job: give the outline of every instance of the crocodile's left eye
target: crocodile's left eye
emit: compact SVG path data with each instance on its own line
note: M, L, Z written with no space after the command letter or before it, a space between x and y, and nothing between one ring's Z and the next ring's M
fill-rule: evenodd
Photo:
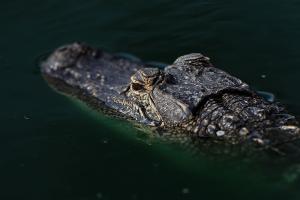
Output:
M144 88L144 86L138 83L132 83L132 85L131 85L133 90L138 91L145 89Z

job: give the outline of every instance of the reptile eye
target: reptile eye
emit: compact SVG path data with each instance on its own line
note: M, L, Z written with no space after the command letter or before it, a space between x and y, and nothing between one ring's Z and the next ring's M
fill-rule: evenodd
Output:
M132 83L132 89L136 91L140 91L141 90L144 88L143 85L136 83Z

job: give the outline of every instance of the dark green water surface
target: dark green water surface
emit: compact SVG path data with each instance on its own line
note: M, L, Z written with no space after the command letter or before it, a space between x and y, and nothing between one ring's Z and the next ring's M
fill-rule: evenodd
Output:
M48 200L137 199L286 199L300 199L300 167L296 165L286 171L277 170L277 165L261 166L243 163L238 159L223 161L214 161L204 156L192 157L179 148L175 149L165 144L149 142L129 123L111 119L96 113L50 89L40 75L38 65L41 57L60 45L75 41L83 41L110 51L129 52L146 60L159 61L169 63L182 54L193 52L201 52L211 57L214 64L239 77L257 89L271 92L295 114L300 116L300 78L300 2L295 0L255 0L251 1L231 0L220 1L214 0L179 0L175 1L101 0L79 1L63 0L26 0L1 0L0 5L0 106L0 199Z

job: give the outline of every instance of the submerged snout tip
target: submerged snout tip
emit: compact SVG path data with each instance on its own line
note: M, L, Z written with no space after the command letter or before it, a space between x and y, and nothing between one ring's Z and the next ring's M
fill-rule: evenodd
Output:
M70 67L75 64L75 63L80 56L86 52L86 48L80 43L76 42L74 43L65 45L60 47L53 51L49 56L42 64L42 68L44 71L53 70L55 71L63 68Z

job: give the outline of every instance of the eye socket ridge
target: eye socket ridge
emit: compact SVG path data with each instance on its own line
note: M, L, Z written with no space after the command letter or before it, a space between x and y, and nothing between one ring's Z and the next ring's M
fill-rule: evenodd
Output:
M145 68L144 71L140 70L135 73L131 78L131 82L130 87L133 91L140 92L148 92L152 91L154 86L158 83L162 81L164 76L163 75L158 68L154 70L152 68L151 69ZM145 73L146 72L148 73Z

